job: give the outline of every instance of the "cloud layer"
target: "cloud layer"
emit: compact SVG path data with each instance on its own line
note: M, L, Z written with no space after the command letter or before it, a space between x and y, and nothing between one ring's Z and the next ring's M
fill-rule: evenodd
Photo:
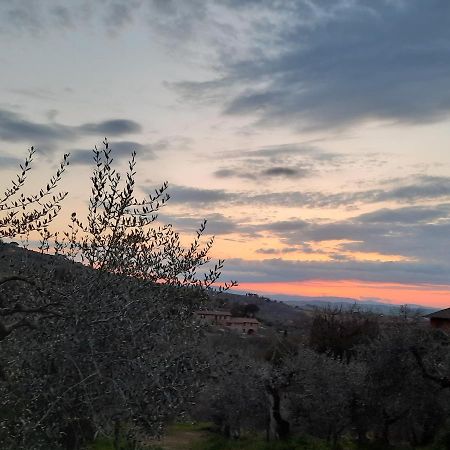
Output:
M448 24L450 5L446 0L432 0L426 3L419 0L404 1L398 0L364 1L327 0L323 1L299 1L281 5L273 1L225 2L228 6L246 11L251 16L255 9L265 9L270 19L258 24L258 38L254 43L253 51L246 57L234 58L227 53L221 60L218 78L205 82L180 83L177 88L189 98L195 91L195 97L215 98L214 94L223 91L223 113L230 115L247 115L263 126L289 126L300 129L317 128L340 128L368 120L399 121L413 123L434 122L448 116L450 109L450 57L447 50L450 45L450 28Z

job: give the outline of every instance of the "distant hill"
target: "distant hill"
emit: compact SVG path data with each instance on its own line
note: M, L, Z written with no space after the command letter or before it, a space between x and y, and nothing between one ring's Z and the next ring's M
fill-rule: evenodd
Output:
M267 306L265 310L275 313L276 315L280 314L282 317L286 317L292 309L286 309L278 305L287 305L298 312L309 313L317 308L330 307L328 306L347 308L353 305L357 305L361 310L386 315L399 315L400 305L395 305L373 300L362 301L354 298L344 297L322 296L318 297L308 296L277 295L270 298L262 296L248 296L244 293L228 294L235 296L229 298L233 301L258 304L255 299L262 299ZM415 304L407 304L411 311L425 315L438 310L440 308L433 308Z
M285 302L271 299L261 296L248 296L236 293L224 292L226 293L214 294L212 296L218 304L218 306L227 309L231 309L233 303L244 304L254 304L258 306L259 310L255 316L266 324L276 326L302 326L310 322L311 315L309 311L304 311L294 307Z

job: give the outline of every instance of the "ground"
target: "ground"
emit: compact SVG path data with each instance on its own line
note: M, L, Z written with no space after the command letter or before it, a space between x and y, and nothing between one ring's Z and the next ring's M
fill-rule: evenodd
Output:
M146 446L141 450L332 450L332 447L325 442L321 440L306 437L294 439L288 442L266 442L262 436L245 436L239 440L228 440L211 431L211 425L206 423L181 423L170 426L162 439L158 440L149 440ZM99 442L93 446L88 450L113 450L113 445L109 442ZM348 440L347 442L341 442L338 447L339 450L358 450L357 446ZM414 450L447 450L450 448L443 444ZM361 450L387 450L387 449L374 446L370 446ZM405 448L397 447L390 447L390 450L405 450ZM407 450L413 450L409 446Z
M197 447L198 445L207 440L210 434L208 430L209 424L197 423L192 424L190 423L182 423L173 425L168 428L166 433L161 440L154 442L154 446L159 447L164 450L185 450Z

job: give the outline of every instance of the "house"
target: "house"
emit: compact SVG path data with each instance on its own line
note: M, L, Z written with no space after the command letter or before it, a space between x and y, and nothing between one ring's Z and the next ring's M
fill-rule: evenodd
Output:
M254 318L242 317L232 317L231 313L227 311L216 311L200 310L195 313L202 323L206 323L210 325L222 326L238 332L250 335L256 333L261 325L259 321Z
M239 317L231 317L226 321L225 325L229 328L238 332L248 334L253 334L257 332L260 325L260 323L257 319L253 318Z
M427 315L426 317L430 319L430 325L435 328L441 329L445 331L450 332L450 308L446 308L446 309L441 310Z
M231 313L227 311L214 311L202 310L196 312L196 316L197 315L201 322L210 324L211 325L225 325L225 321L231 317Z

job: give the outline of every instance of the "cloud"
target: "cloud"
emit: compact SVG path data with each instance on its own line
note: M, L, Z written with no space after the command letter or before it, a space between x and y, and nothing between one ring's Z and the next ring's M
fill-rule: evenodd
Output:
M256 35L253 43L253 51L235 58L228 52L222 55L217 78L196 84L192 81L189 88L199 96L214 99L216 92L228 83L232 86L221 98L224 114L249 116L262 126L290 126L298 129L319 128L341 128L368 120L402 121L412 123L435 122L449 115L450 107L450 61L447 50L450 44L450 28L448 24L450 5L446 0L435 0L425 3L420 0L407 1L349 2L345 0L291 2L282 8L269 1L258 3L258 9L265 12L267 20L255 23L248 19L247 25ZM250 16L255 10L255 2L251 1L237 7L235 2L224 3ZM190 85L184 84L182 88L187 91Z
M173 224L176 230L191 234L200 227L202 219L198 215L182 214L169 214L163 213L158 215L158 220L164 223L169 223ZM207 219L207 223L205 235L222 235L237 232L237 225L236 221L219 213L209 213L203 218Z
M311 176L311 172L307 169L298 167L298 168L274 166L275 167L270 167L257 171L242 167L226 168L219 169L213 172L214 175L219 178L239 178L245 180L258 182L272 178L301 178ZM250 166L254 164L249 164Z
M125 119L117 119L113 120L109 120L97 123L90 123L84 124L78 127L79 132L87 134L110 136L118 136L126 134L139 133L142 131L141 125L134 121Z
M300 143L292 143L272 146L266 146L255 149L242 149L226 152L226 154L219 154L218 158L227 161L227 165L216 170L213 174L219 178L240 178L246 180L258 182L272 178L279 178L296 179L309 177L331 166L335 168L345 164L348 168L351 163L345 154L326 152L317 147Z
M443 204L445 205L429 206L415 206L399 208L395 209L385 208L369 213L363 214L358 216L358 221L365 223L378 223L401 224L414 224L433 221L449 215L450 211L450 204Z
M123 119L116 119L108 120L96 123L88 123L77 126L73 126L65 125L53 122L42 123L31 121L16 113L8 110L0 109L0 139L11 142L26 142L29 144L46 144L47 149L51 149L53 144L57 142L79 139L85 135L95 135L100 137L109 136L119 136L129 134L139 133L142 130L140 124L131 120Z
M277 205L283 205L289 207L324 208L352 207L357 205L383 203L387 201L399 204L416 204L421 202L442 201L450 199L450 177L417 176L411 183L411 177L390 181L380 188L358 191L345 191L334 193L329 193L321 191L294 191L259 193L248 196L244 194L240 197L243 201L249 201L260 204Z
M0 139L11 142L24 141L30 142L52 141L73 138L76 133L71 127L53 123L47 124L32 122L13 112L0 109Z
M295 247L291 247L273 248L261 248L256 250L256 254L257 253L265 255L280 255L299 252L304 251L303 246L299 246Z
M299 281L316 279L327 280L356 280L389 283L440 284L448 285L450 278L450 266L446 264L410 262L332 261L323 262L311 261L295 261L276 258L259 261L240 259L227 259L223 271L223 279L236 279L243 282L262 282Z
M94 26L109 35L115 36L128 28L131 24L138 22L149 27L159 40L163 35L166 39L176 39L180 41L195 38L199 28L205 28L208 3L203 0L192 0L188 2L181 2L177 0L104 0L100 2L87 2L83 0L72 0L63 2L56 0L48 0L44 2L36 2L32 0L24 0L19 2L0 2L0 33L11 35L29 34L36 36L57 31L70 31L84 27Z
M414 202L418 200L431 199L435 199L450 196L450 177L421 176L413 183L409 183L402 186L397 186L387 190L386 191L382 190L374 193L374 201L397 200L397 201Z
M229 200L231 195L224 190L218 189L203 189L191 187L175 185L170 185L169 190L172 204L197 205L201 204L204 205L211 205L220 202L225 202Z
M370 1L324 0L287 2L282 8L275 1L193 0L189 2L175 1L108 0L94 3L75 1L62 3L52 0L42 3L29 1L0 3L0 31L5 36L27 33L36 34L90 27L101 28L108 34L118 34L134 23L147 26L155 40L175 43L184 47L186 42L194 42L195 52L204 60L206 54L212 76L198 80L180 80L165 84L177 90L187 100L217 102L225 115L247 116L260 125L331 129L345 127L369 120L398 121L413 123L436 122L448 116L450 109L450 61L447 50L450 44L450 28L448 24L450 5L446 0Z
M19 168L19 163L20 165L23 161L18 158L12 156L6 155L1 155L0 153L0 167L5 168Z
M393 209L383 209L361 216L359 220L375 222L383 220L394 221L418 221L422 216L424 220L433 219L446 212L446 207L441 204L433 207L417 205L422 202L435 202L450 201L450 177L416 177L415 182L399 186L397 185L409 180L400 179L385 185L382 189L375 189L352 192L348 191L329 193L321 191L282 191L278 192L232 191L221 189L204 189L178 185L169 187L173 197L172 202L195 207L200 205L231 206L254 205L281 206L289 208L351 208L363 205L382 203L388 201L403 205L417 204L414 206L410 206ZM216 176L227 178L241 175L230 169L222 169L215 172Z
M405 207L389 209L382 209L350 218L346 220L327 222L311 220L306 221L297 219L254 225L256 231L270 233L278 237L285 246L296 246L305 243L320 243L325 244L330 241L342 241L335 249L327 252L334 259L337 253L339 258L354 259L353 252L379 254L382 261L388 259L387 255L392 255L413 261L419 261L423 263L440 263L446 265L450 251L450 204L443 204L430 207Z
M288 167L273 167L265 170L264 170L262 174L269 177L286 177L290 178L293 177L297 177L301 174L299 170ZM306 174L307 172L305 169L304 173Z
M207 233L221 235L236 233L244 237L271 236L277 237L282 245L280 248L260 248L257 253L266 255L283 256L296 252L326 255L330 260L326 267L332 267L331 263L351 263L354 271L343 278L356 277L357 265L373 267L373 260L378 258L380 266L385 263L386 270L390 270L397 264L419 264L424 275L427 267L434 267L439 265L447 266L450 249L450 204L441 204L434 206L402 207L389 209L385 208L352 217L346 220L334 221L292 219L282 221L255 223L218 214L206 214L212 224ZM182 189L178 188L178 192L185 194L178 203L186 207L198 205L211 207L214 202L222 202L226 200L227 192L219 190L210 190ZM186 232L198 226L199 217L198 212L194 214L186 213L163 217L165 221L169 220ZM392 281L402 282L401 278Z
M143 144L132 141L109 141L109 147L111 150L111 156L117 160L130 159L132 152L136 151L138 159L150 160L156 158L157 152L163 150L167 147L167 143L164 141L157 142L153 144ZM90 165L93 164L93 151L85 149L74 149L70 151L70 164Z

